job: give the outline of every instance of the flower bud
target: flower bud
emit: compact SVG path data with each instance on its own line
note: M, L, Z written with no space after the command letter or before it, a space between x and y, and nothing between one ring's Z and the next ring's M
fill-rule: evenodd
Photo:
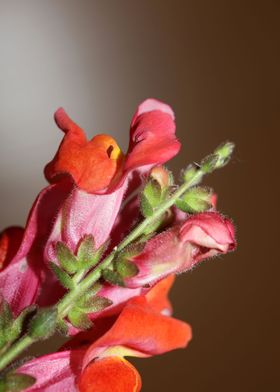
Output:
M191 215L185 222L155 236L151 240L146 243L145 247L141 253L129 259L134 263L138 269L138 274L133 277L124 279L126 287L135 288L147 285L152 285L166 276L174 273L178 273L186 271L192 268L199 262L206 258L214 256L220 253L227 253L235 248L234 230L231 222L215 212L207 212L199 214Z

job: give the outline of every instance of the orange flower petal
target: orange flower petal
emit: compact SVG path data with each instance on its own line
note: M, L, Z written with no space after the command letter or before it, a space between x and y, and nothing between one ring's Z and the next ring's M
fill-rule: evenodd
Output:
M149 304L156 310L161 313L165 315L170 315L172 312L172 307L171 303L168 298L168 294L175 280L175 275L169 275L169 276L163 279L159 282L153 287L151 288L145 296Z
M129 362L122 358L118 357L107 357L107 358L95 361L88 365L82 374L79 381L78 386L80 392L138 392L141 388L141 379L137 370Z
M164 353L177 348L181 348L185 347L191 338L191 329L189 325L181 321L171 317L165 316L161 314L148 304L147 300L144 296L140 296L129 301L122 311L118 318L111 328L100 338L93 343L86 352L84 360L84 367L94 358L105 356L109 353L111 348L117 346L123 349L123 355L126 355L126 348L135 352L130 355L137 356L150 356Z
M92 140L87 141L84 131L70 119L62 108L55 113L56 123L65 134L64 138L53 160L45 167L45 175L48 181L52 183L58 181L61 175L66 174L70 175L78 187L90 193L101 191L109 185L117 172L122 162L122 153L115 140L111 137L107 135L97 135Z

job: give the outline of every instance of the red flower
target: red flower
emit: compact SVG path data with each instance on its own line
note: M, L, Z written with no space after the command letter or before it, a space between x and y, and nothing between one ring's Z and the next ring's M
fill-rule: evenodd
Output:
M174 349L185 347L191 338L191 329L186 323L161 314L169 303L166 297L172 278L169 278L153 288L153 292L146 296L138 296L127 303L118 317L109 319L97 320L95 326L91 331L82 333L74 338L68 345L69 349L58 353L47 355L29 362L21 367L18 371L34 376L37 380L36 384L26 391L31 392L40 390L49 391L75 391L88 392L92 391L99 392L123 391L130 392L140 391L141 385L141 379L136 369L122 357L129 356L148 357L154 355L161 354Z
M23 308L36 300L40 283L41 293L39 303L45 305L55 302L61 294L59 286L49 271L47 265L49 260L56 261L54 246L57 241L63 241L74 253L81 238L88 234L92 234L98 247L108 239L120 208L125 192L129 192L141 182L140 174L149 171L151 166L167 161L179 151L180 145L175 136L174 114L168 105L155 100L149 99L140 105L132 119L128 153L124 156L115 142L110 136L98 135L88 142L82 130L60 108L54 115L58 125L66 133L55 157L47 166L45 170L46 177L52 184L41 191L33 206L19 247L13 258L5 262L6 269L0 273L0 291L6 299L14 296L11 303L14 314L18 314ZM24 292L21 287L29 287ZM24 265L24 274L20 265ZM2 250L7 245L2 245Z

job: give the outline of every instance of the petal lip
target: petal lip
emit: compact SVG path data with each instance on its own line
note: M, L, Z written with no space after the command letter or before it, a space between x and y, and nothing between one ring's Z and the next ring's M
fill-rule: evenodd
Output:
M162 315L151 306L149 304L145 296L139 296L128 302L113 325L102 337L98 339L90 346L85 355L83 363L84 368L92 359L106 355L106 349L116 346L122 346L139 353L139 356L149 356L161 354L177 348L185 348L191 338L191 327L186 323L171 317Z
M138 117L139 116L145 113L146 113L157 110L158 111L164 112L168 114L172 117L173 120L175 120L175 115L171 107L163 102L157 99L153 98L149 98L145 100L138 106L138 107L132 119L131 126L132 127Z
M64 137L55 156L52 161L47 164L45 168L45 175L47 180L51 183L60 181L61 177L67 175L71 177L79 188L91 193L99 192L108 187L122 163L122 156L116 142L111 136L105 135L97 135L88 141L84 132L78 125L74 123L61 107L55 114L55 120L60 129L65 133Z
M184 222L176 225L165 231L158 234L148 241L141 253L131 258L131 261L138 267L138 274L130 278L125 278L125 283L127 287L135 289L145 285L152 285L170 274L183 272L192 269L197 263L210 257L216 256L220 253L226 253L235 249L236 245L236 241L234 235L234 228L232 222L215 211L191 215Z
M180 148L180 144L175 136L175 116L169 105L154 99L148 99L140 104L131 122L130 137L130 143L126 158L122 155L114 139L107 135L98 135L88 142L83 130L67 115L63 108L59 108L55 114L55 120L57 125L65 134L57 152L52 160L45 166L45 177L51 183L57 182L66 175L71 176L77 186L86 192L99 194L110 193L120 187L132 171L144 168L148 171L151 165L163 163L167 161L177 154Z
M120 392L136 392L140 391L142 383L141 378L135 367L122 357L107 357L90 363L82 373L78 382L78 386L79 392L113 392L111 391Z
M130 136L130 142L124 169L124 173L141 166L160 164L164 163L174 157L179 152L181 145L175 136L175 117L173 111L169 105L155 99L149 99L140 104L134 115L131 123Z
M235 233L234 227L232 223L229 219L225 218L217 212L213 211L208 211L210 212L206 212L193 215L187 219L185 223L182 227L180 231L180 236L183 241L190 240L192 235L190 230L194 226L200 227L203 232L210 237L219 245L225 246L227 251L234 250L236 246Z

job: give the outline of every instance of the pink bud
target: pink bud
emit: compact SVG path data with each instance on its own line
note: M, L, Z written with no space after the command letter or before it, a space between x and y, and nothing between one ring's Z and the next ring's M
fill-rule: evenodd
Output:
M131 261L135 263L139 271L137 275L133 277L125 279L126 287L134 288L145 285L151 285L170 274L183 272L189 270L196 264L204 259L233 250L235 246L234 230L233 225L230 221L219 214L215 212L206 212L190 216L183 224L174 227L152 238L146 245L143 251L138 255L133 257Z

